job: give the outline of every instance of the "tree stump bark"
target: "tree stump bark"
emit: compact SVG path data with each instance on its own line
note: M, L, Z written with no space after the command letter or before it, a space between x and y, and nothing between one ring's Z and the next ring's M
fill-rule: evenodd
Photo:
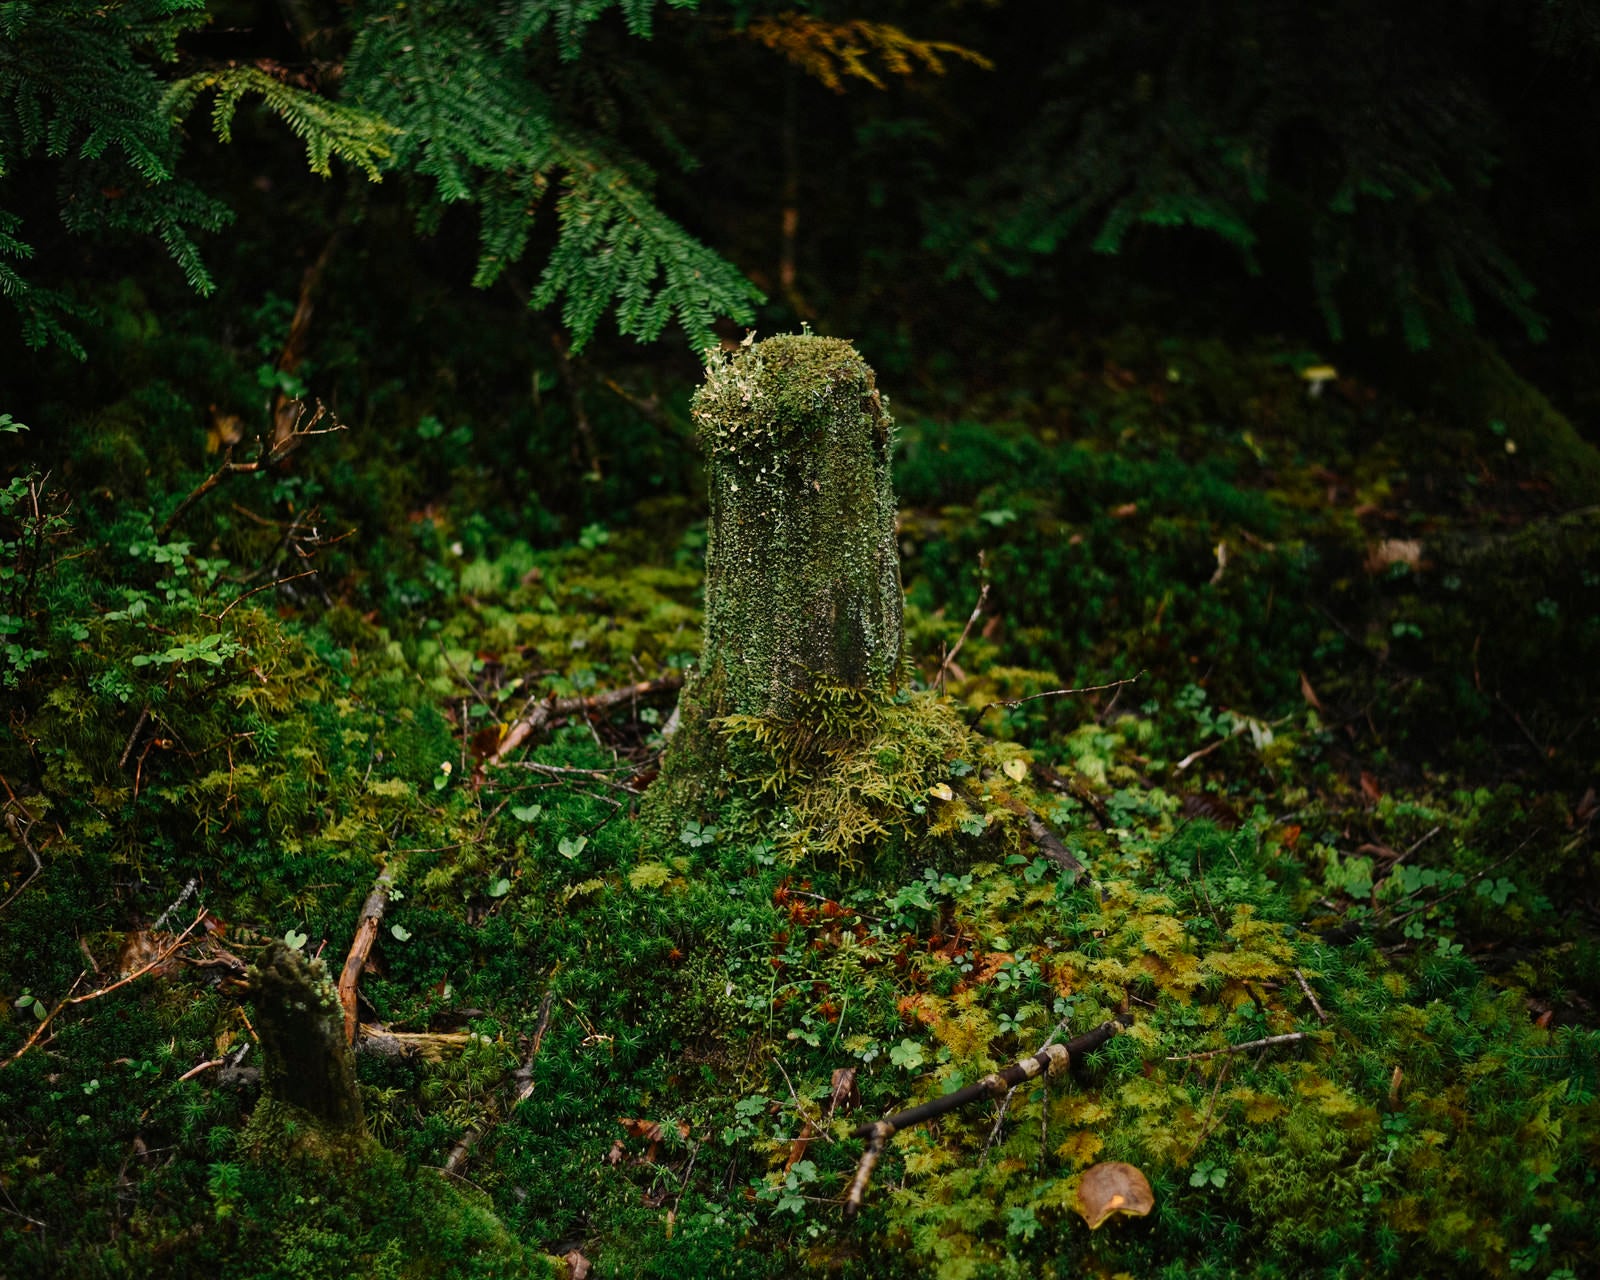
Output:
M696 814L715 791L724 756L713 722L730 714L785 717L808 691L823 686L885 693L895 687L903 643L903 606L894 525L896 512L890 473L894 426L871 369L846 341L800 334L749 345L711 366L692 404L698 439L707 458L710 504L703 655L680 700L680 723L647 804L646 821L659 830Z
M344 1033L344 1021L337 992L320 961L311 961L281 943L274 945L251 974L250 985L264 1060L263 1083L268 1094L276 1101L301 1111L322 1128L336 1132L360 1132L363 1125L362 1105L354 1074L351 1046Z

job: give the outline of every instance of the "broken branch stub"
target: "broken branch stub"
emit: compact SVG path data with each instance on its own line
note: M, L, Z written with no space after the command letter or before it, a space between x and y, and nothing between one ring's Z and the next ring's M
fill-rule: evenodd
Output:
M361 1102L354 1074L350 1041L345 1037L343 1016L338 994L321 961L309 961L301 954L280 943L274 944L250 974L250 988L264 1059L264 1086L272 1098L305 1113L314 1121L328 1130L361 1130L363 1122Z

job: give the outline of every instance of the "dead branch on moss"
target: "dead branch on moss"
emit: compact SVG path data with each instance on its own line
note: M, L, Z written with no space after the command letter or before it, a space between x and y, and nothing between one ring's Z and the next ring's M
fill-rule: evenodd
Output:
M8 806L5 815L6 826L15 840L31 856L33 863L33 869L22 882L0 905L0 911L11 904L42 871L42 860L27 836L28 829L36 819L29 816L29 821L25 824ZM18 802L18 807L26 814L27 810Z
M1146 672L1142 669L1136 676L1100 685L1053 690L1014 699L992 701L979 708L975 718L980 720L987 711L999 707L1010 709L1035 700L1116 689L1137 683Z
M980 1163L986 1162L989 1153L1000 1134L1012 1099L1019 1085L1013 1085L1005 1094L997 1110L996 1117L980 1159ZM1051 1031L1033 1057L1044 1054L1051 1048L1060 1032L1065 1029L1068 1019L1063 1018Z
M191 507L230 475L258 472L279 462L296 448L306 438L345 430L344 426L335 420L331 426L319 428L319 424L329 412L319 401L309 421L302 423L305 412L304 402L293 401L293 419L280 440L276 435L270 447L262 446L256 460L249 462L233 462L233 445L227 448L220 466L189 493L155 531L156 539L164 541Z
M1069 1069L1075 1060L1098 1048L1132 1024L1131 1014L1121 1014L1064 1044L1047 1043L1039 1052L1017 1061L971 1085L877 1121L859 1126L849 1136L869 1139L845 1200L844 1215L850 1219L858 1213L874 1169L889 1139L898 1132L954 1111L973 1101L1004 1096L1015 1087L1042 1074L1052 1078Z
M533 1067L542 1045L542 1041L549 1026L553 1006L554 992L549 990L542 1001L527 1056L510 1078L519 1081L519 1089L504 1113L508 1117L531 1096L534 1090ZM443 1167L446 1173L456 1175L485 1131L485 1126L475 1124L467 1129L452 1147Z
M343 1015L344 1032L347 1043L354 1044L358 1032L357 991L360 976L367 962L393 886L397 867L388 863L382 870L363 905L355 936L338 980L337 988Z
M0 1069L10 1066L36 1045L59 1013L68 1007L102 998L133 982L166 963L187 943L191 934L206 919L208 912L203 908L188 927L146 964L115 982L78 996L69 995L56 1003L39 1023L25 1043L0 1065ZM73 985L73 990L85 975L81 973Z
M360 1039L353 1045L359 1052L397 1058L420 1057L432 1062L442 1062L447 1054L463 1052L469 1045L484 1039L478 1032L394 1032L379 1024L363 1023L358 1027Z
M1027 826L1031 839L1044 856L1063 870L1075 876L1087 874L1087 869L1072 853L1063 842L1037 815L1030 813L1027 817Z
M682 676L668 676L584 697L558 698L551 697L524 711L505 733L496 747L481 763L480 768L504 764L509 755L536 733L546 728L558 719L573 715L609 710L647 696L680 688L683 682Z
M937 674L937 683L941 696L944 692L946 676L953 666L957 657L968 638L972 628L981 615L989 593L990 585L987 581L981 587L977 602L954 647L947 652L942 661ZM984 562L981 552L979 562L981 571Z
M1168 1055L1166 1061L1192 1061L1208 1059L1216 1056L1240 1053L1313 1039L1317 1033L1302 1031L1267 1037L1214 1050L1183 1055Z
M1327 1023L1328 1016L1321 1006L1303 973L1298 969L1294 969L1294 974L1303 992L1307 997L1320 1022Z

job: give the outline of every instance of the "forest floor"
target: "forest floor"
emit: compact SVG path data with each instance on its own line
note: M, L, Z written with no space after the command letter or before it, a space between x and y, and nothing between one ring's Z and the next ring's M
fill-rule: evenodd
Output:
M985 741L906 800L923 824L834 857L782 837L782 804L736 806L653 840L636 823L683 673L697 656L705 513L675 482L579 525L483 511L486 460L465 425L423 415L385 455L355 432L306 439L290 467L231 473L180 508L221 459L228 428L159 444L138 425L158 394L148 389L0 494L0 647L8 725L0 745L6 837L0 849L0 1274L277 1276L591 1274L596 1276L1521 1275L1571 1280L1600 1270L1600 717L1600 511L1564 510L1503 423L1473 429L1419 415L1279 341L1231 346L1127 330L923 411L895 402L909 697L945 700ZM274 1152L248 1122L260 1092L245 970L276 939L341 969L381 875L385 908L358 984L359 1075L371 1145L356 1159ZM865 1145L855 1129L1114 1021L1123 1030L1070 1069L896 1134L845 1213ZM1088 1228L1084 1172L1113 1160L1143 1171L1154 1210ZM1017 842L1001 811L1023 802L1056 838Z

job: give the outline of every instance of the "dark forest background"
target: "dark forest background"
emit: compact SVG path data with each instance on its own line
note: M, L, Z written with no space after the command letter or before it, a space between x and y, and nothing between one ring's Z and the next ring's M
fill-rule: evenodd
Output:
M1600 1194L1600 799L1600 4L1593 0L1126 0L53 0L4 0L0 30L0 1273L231 1275L796 1275L1585 1275ZM850 857L785 857L772 811L734 805L657 840L634 820L699 638L708 512L689 402L705 370L755 332L849 338L892 404L907 624L906 696L956 707L989 744L914 801L1010 777L1070 862L1010 844L979 805ZM396 888L360 981L360 1139L319 1148L263 1106L250 968L277 945L339 965L379 884ZM1133 1023L1066 1083L896 1140L854 1225L838 1215L862 1146L850 1128L1124 1015ZM1138 1164L1156 1188L1154 1215L1088 1233L1076 1197L1096 1158Z

